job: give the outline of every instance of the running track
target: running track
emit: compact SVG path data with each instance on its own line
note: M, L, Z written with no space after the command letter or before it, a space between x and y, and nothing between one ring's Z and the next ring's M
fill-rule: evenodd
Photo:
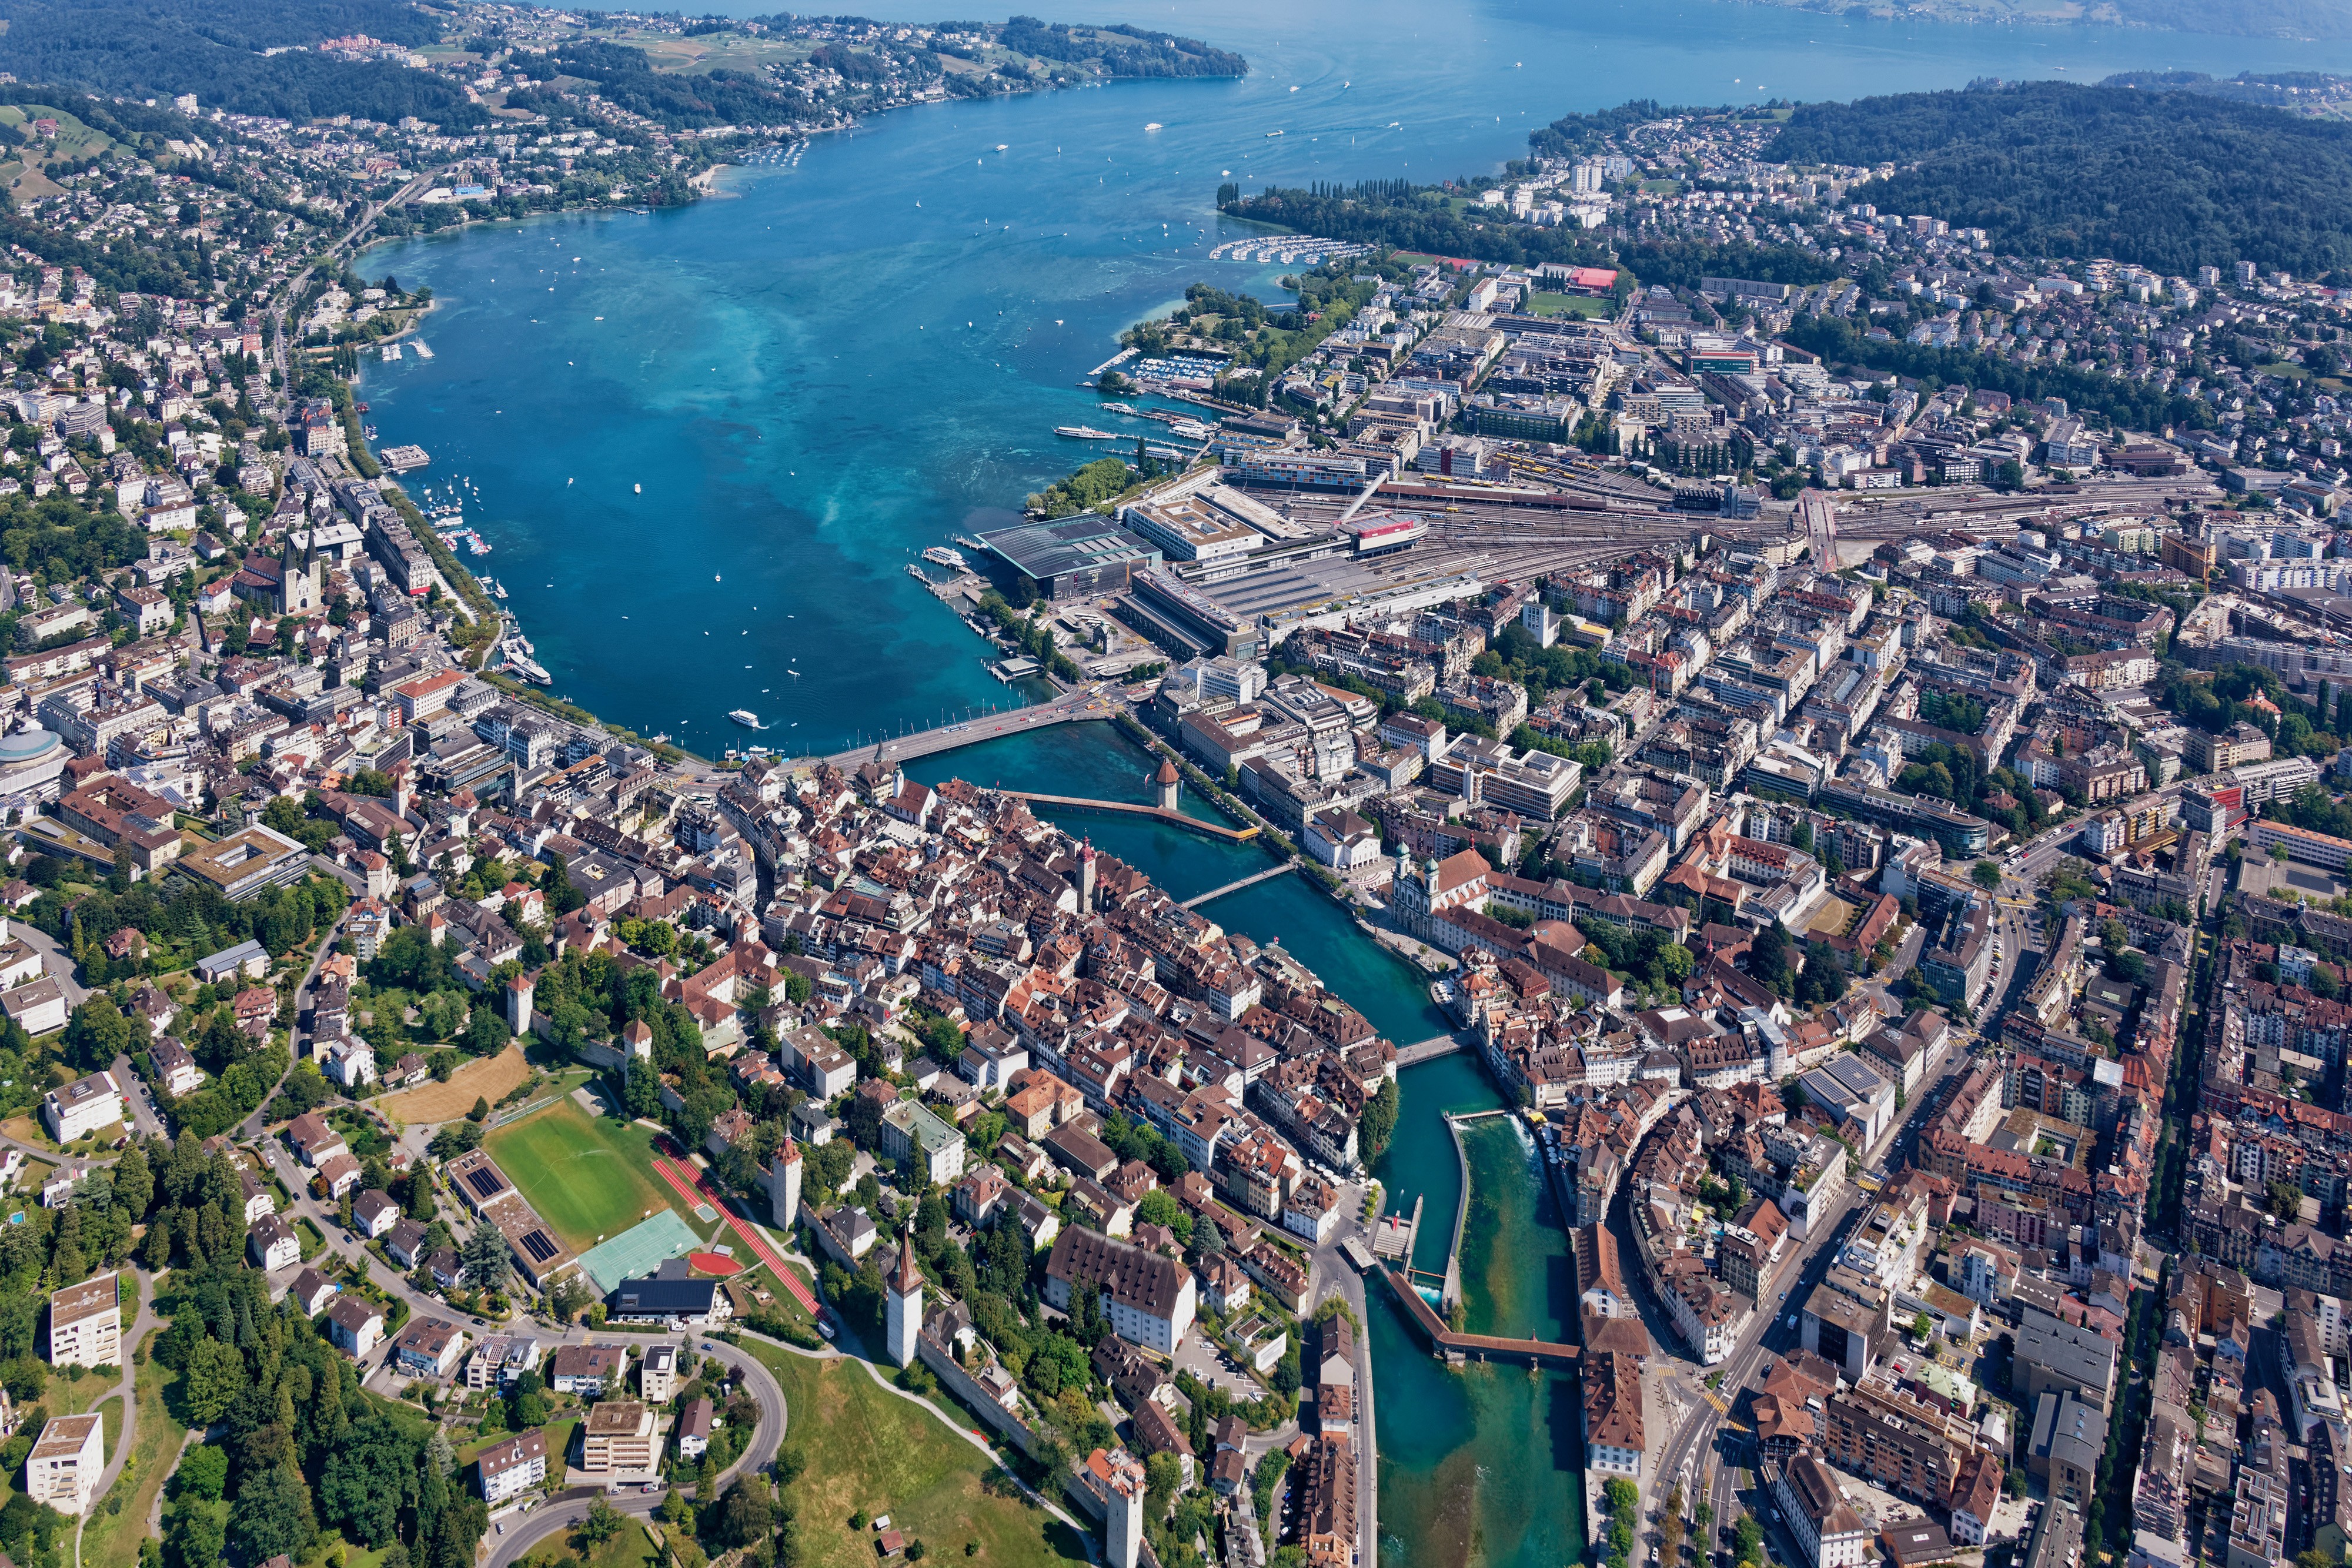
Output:
M818 1315L818 1306L808 1288L755 1229L736 1217L724 1196L707 1176L656 1154L653 1160L657 1173L689 1203L707 1203L719 1213L729 1227L773 1273L791 1294L813 1316Z

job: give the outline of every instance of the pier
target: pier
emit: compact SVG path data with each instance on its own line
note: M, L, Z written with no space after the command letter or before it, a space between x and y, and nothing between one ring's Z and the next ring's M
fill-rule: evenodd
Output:
M1213 900L1291 872L1297 868L1298 862L1293 858L1268 869L1228 883L1181 902L1183 908L1196 908ZM1253 827L1248 831L1254 834L1256 830Z
M1451 1331L1410 1281L1392 1268L1383 1267L1377 1271L1436 1354L1454 1365L1471 1360L1510 1361L1554 1370L1575 1371L1580 1364L1580 1347L1570 1343L1463 1333Z
M1471 1184L1465 1149L1461 1139L1461 1126L1474 1122L1512 1115L1507 1110L1500 1109L1460 1114L1448 1114L1444 1117L1454 1145L1460 1176L1460 1186L1456 1214L1444 1271L1442 1301L1450 1309L1461 1300L1459 1253L1465 1227Z
M1236 829L1195 819L1176 810L1139 803L1071 797L1021 790L1006 789L1000 792L1034 805L1066 810L1089 811L1147 818L1230 842L1246 842L1255 838L1260 831L1255 824ZM1212 897L1260 878L1255 877L1202 896Z

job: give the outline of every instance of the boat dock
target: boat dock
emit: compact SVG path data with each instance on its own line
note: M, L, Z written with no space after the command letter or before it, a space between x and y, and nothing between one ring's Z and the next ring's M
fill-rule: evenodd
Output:
M1113 369L1137 356L1139 350L1130 347L1122 349L1119 352L1087 373L1088 382L1099 378L1104 371Z

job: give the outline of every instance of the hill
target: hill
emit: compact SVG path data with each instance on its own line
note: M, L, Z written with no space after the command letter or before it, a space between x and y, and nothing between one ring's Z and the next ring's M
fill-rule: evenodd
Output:
M381 60L337 60L307 48L323 40L362 34L385 43L420 47L439 38L446 16L394 0L0 0L0 68L26 79L75 83L104 93L164 96L197 92L205 108L299 120L346 113L393 123L408 114L448 126L479 124L486 115L448 78Z
M2310 277L2352 267L2352 123L2307 118L2209 94L2046 83L1897 95L1798 108L1764 155L1778 162L1916 165L1854 189L1850 199L1986 229L1997 251L2072 257L2106 256L2178 276L2244 259Z

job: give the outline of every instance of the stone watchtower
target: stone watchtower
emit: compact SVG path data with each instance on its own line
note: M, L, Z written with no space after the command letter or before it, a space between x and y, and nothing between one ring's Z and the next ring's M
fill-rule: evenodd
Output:
M1156 792L1156 803L1161 810L1174 811L1178 809L1181 788L1181 777L1171 758L1163 758L1152 782Z
M803 1176L803 1156L797 1142L788 1137L774 1155L771 1169L772 1224L789 1235L796 1222Z
M899 1256L886 1281L886 1345L890 1359L901 1367L913 1364L917 1355L917 1341L921 1323L924 1279L915 1261L910 1232L903 1238Z

